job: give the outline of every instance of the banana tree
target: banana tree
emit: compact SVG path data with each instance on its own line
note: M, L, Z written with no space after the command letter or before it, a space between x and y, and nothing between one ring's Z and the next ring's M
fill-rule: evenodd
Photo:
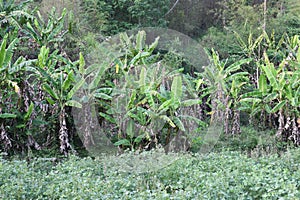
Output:
M64 9L60 17L56 17L55 13L55 8L53 8L50 12L49 17L47 22L46 23L39 11L36 11L37 17L33 18L33 22L27 22L26 27L24 27L24 29L28 36L34 40L28 40L34 43L36 43L31 45L36 45L40 47L45 46L49 47L50 46L53 48L57 47L59 43L63 41L64 36L68 31L64 29L65 17L67 13L66 9Z
M40 149L40 146L33 138L31 130L32 119L32 115L34 111L34 104L28 96L24 91L25 83L23 76L26 75L26 71L27 67L31 65L34 61L27 61L21 57L17 59L13 64L12 59L15 47L19 40L16 38L12 40L10 44L7 44L8 36L6 35L3 39L1 43L0 50L0 72L2 76L0 78L0 86L1 90L0 99L0 123L1 139L5 145L5 150L7 150L13 145L12 140L16 139L14 137L26 138L28 147L33 146L37 149ZM9 136L9 132L14 133L14 136L13 136ZM18 145L23 147L23 143ZM14 126L10 125L14 124Z
M109 143L107 135L102 130L107 129L103 126L105 126L107 121L110 125L116 123L115 119L111 115L110 111L112 104L111 106L112 95L111 97L112 89L111 83L106 83L104 80L107 71L110 67L110 63L103 62L101 63L95 63L87 67L83 57L81 53L78 61L79 67L76 73L76 81L84 80L84 83L80 89L76 92L75 96L82 105L81 109L74 108L72 110L74 114L73 116L76 124L77 131L82 140L85 147L90 151L91 151L97 148L102 148L104 143L108 144ZM101 121L102 128L98 127L99 123L99 117Z
M243 101L252 104L251 110L253 117L260 112L262 113L266 112L267 113L275 118L277 115L278 121L277 132L277 136L285 140L290 139L296 144L300 145L299 128L296 122L300 114L299 110L300 104L299 105L300 89L300 67L299 63L300 51L299 49L300 43L297 35L287 40L288 46L291 46L288 55L277 65L270 61L269 56L265 52L263 62L257 64L261 70L258 87L257 89L243 95Z
M58 109L59 125L59 130L58 135L60 142L60 151L66 155L71 147L69 142L69 138L67 126L66 121L66 107L68 106L81 108L82 106L79 102L73 99L74 94L77 92L84 83L85 80L82 77L79 81L75 79L75 72L74 68L78 67L76 64L66 60L55 52L49 55L49 48L43 46L38 57L37 66L37 71L34 71L42 81L42 87L44 91L49 95L45 98L50 105ZM59 63L59 67L57 67L58 61Z
M210 54L211 65L206 67L203 73L198 74L199 78L196 82L196 88L200 93L201 98L208 97L212 111L210 112L211 116L211 124L215 124L223 126L226 134L230 132L230 128L228 127L232 126L231 132L234 134L240 132L239 117L240 113L239 112L238 106L240 102L240 94L243 88L247 83L248 78L247 77L248 73L240 71L242 65L247 64L252 60L251 58L239 60L233 63L226 67L226 61L220 61L218 53L213 50L211 56ZM230 123L232 116L232 110L233 112L233 124L231 125Z
M7 33L9 33L17 29L21 28L22 25L28 21L32 20L34 17L33 15L25 10L26 5L31 1L29 0L16 3L15 2L14 0L8 0L10 1L4 0L0 0L0 24L1 28L0 35L1 36L3 37L5 33L1 31L3 30Z
M164 64L163 60L159 60L153 53L158 41L158 37L151 45L145 45L146 36L144 31L140 31L136 36L135 45L133 44L132 39L125 34L121 36L121 40L126 52L124 57L116 61L116 72L122 74L122 78L117 83L116 88L113 93L116 106L114 110L116 116L119 123L119 139L115 144L119 146L128 146L132 148L139 147L147 148L152 145L157 145L159 141L167 145L173 136L179 132L187 132L188 127L184 127L184 121L195 120L192 116L188 116L188 113L181 113L184 107L188 107L199 103L201 101L197 98L193 99L185 98L184 93L188 92L184 89L187 84L183 74L183 69L174 70Z

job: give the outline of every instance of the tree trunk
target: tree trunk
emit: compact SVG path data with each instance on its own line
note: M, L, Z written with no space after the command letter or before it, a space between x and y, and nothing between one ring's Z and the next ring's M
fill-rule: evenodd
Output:
M69 154L68 153L68 151L71 146L69 143L69 139L68 132L66 124L65 113L65 109L63 108L60 113L59 119L60 127L59 133L60 147L60 151L65 155Z

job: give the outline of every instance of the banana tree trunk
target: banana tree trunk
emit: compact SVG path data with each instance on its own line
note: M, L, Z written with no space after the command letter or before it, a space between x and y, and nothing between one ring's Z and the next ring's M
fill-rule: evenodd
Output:
M12 144L10 138L9 138L5 129L3 123L1 123L0 130L1 134L1 138L0 138L4 145L4 149L7 150L11 148L12 146Z
M65 155L69 154L68 153L68 151L71 146L69 143L69 139L68 132L66 124L65 109L63 108L60 113L59 119L60 127L59 133L60 147L60 151Z
M300 144L300 119L296 120L296 119L295 115L292 119L292 131L291 135L289 139L291 139L294 143L295 145L299 146ZM299 120L299 124L298 122Z
M278 122L279 124L278 129L276 135L278 138L282 138L283 134L282 136L284 128L284 116L283 111L281 108L279 111L279 115Z
M236 134L240 134L241 133L240 124L240 111L238 110L234 110L233 116L232 129L231 133L234 135Z

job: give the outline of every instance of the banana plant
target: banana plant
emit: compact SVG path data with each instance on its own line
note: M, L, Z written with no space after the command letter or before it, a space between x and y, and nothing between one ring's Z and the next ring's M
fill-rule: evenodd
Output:
M29 38L33 38L35 43L37 43L39 47L46 46L54 45L59 43L63 41L63 39L64 35L69 31L65 30L64 29L65 17L67 13L66 9L64 9L60 17L56 17L55 13L55 9L54 7L51 11L47 22L46 23L39 11L36 11L37 17L34 18L32 24L31 22L27 22L25 29L26 33L31 37Z
M74 116L77 127L79 134L82 138L84 146L88 149L97 147L101 148L104 138L106 144L111 143L107 139L106 135L101 135L99 134L106 134L98 131L100 130L95 130L96 125L94 125L99 123L98 119L100 116L102 123L102 127L104 125L103 121L109 122L111 124L116 124L115 119L111 115L110 111L112 106L111 103L112 98L111 94L113 89L111 83L107 83L104 81L107 70L110 68L110 63L103 62L101 63L95 63L87 67L82 54L80 52L79 61L78 59L79 68L76 72L76 81L84 80L84 83L81 88L77 91L75 95L80 103L82 104L82 108L78 109L74 108L74 110L77 114Z
M260 112L265 112L274 116L278 116L277 136L285 139L292 138L295 144L300 144L299 129L297 125L297 120L300 114L299 111L300 103L299 105L300 89L300 72L299 63L300 51L298 47L300 46L299 36L293 36L285 41L286 45L289 49L288 53L285 58L282 59L280 63L276 67L276 62L271 62L267 53L264 53L264 58L263 62L257 64L261 70L258 87L257 89L243 95L243 101L252 104L251 110L253 117ZM286 52L286 49L282 50Z
M38 57L37 64L37 71L35 71L40 79L42 80L42 89L49 95L45 98L48 103L54 107L58 108L59 124L60 130L59 128L60 151L66 155L71 147L69 140L68 131L66 123L66 107L68 106L81 108L83 106L79 102L73 99L74 94L81 88L85 81L82 77L79 81L75 79L75 72L74 68L79 68L75 63L68 61L59 55L58 56L56 51L49 55L49 48L43 46ZM57 66L59 62L59 68Z
M28 21L32 20L35 17L30 13L28 12L24 9L26 5L31 1L29 0L16 3L15 2L14 0L0 0L0 24L2 31L1 29L0 35L3 36L2 34L3 34L2 30L5 30L6 34L12 31L16 28L20 29L22 25Z
M208 101L211 101L210 105L212 110L210 114L211 114L211 124L221 124L225 129L225 133L229 133L230 120L231 116L232 110L234 111L234 119L233 122L237 125L232 127L232 133L239 133L239 112L238 107L240 100L240 94L243 88L247 83L248 78L247 77L248 73L240 71L242 65L247 64L252 60L251 58L243 59L237 61L233 63L228 66L226 61L220 61L217 51L216 53L212 48L212 54L209 56L212 64L206 67L203 73L198 74L199 78L196 82L196 89L200 92L201 98L208 96Z
M0 78L0 88L7 88L12 87L15 89L10 92L14 92L18 94L20 91L20 89L17 82L14 81L12 76L9 72L11 68L10 67L10 63L12 59L13 53L13 49L18 40L14 39L7 47L7 34L3 39L1 43L0 52L0 72L2 76ZM10 113L13 111L6 111L5 108L4 104L1 102L5 102L4 97L5 93L1 93L0 96L1 103L0 112L0 120L1 124L0 126L0 130L2 134L1 139L4 142L6 150L10 148L12 146L12 142L5 129L5 120L13 119L17 117L18 116L14 113Z
M165 138L166 144L170 140L171 134L180 131L185 132L187 127L184 126L184 122L192 119L194 117L180 114L180 110L184 107L188 107L199 103L200 99L184 99L184 85L187 80L182 73L184 69L172 70L154 55L153 52L158 43L158 37L151 45L145 45L146 35L144 31L140 31L136 36L135 42L125 34L121 35L121 40L126 52L125 56L117 61L116 69L123 77L122 85L117 85L113 93L113 98L121 101L116 105L122 104L113 111L118 114L119 130L119 139L114 145L130 146L132 148L140 145L144 147L158 142L158 137Z
M40 149L39 145L36 143L31 134L30 128L32 119L31 118L34 111L34 103L23 93L24 81L22 76L26 74L27 67L31 65L34 61L25 61L25 59L21 57L17 59L13 64L12 59L15 48L19 40L16 38L12 40L10 44L7 44L8 36L7 34L3 39L0 46L0 72L2 76L0 78L0 88L4 89L0 96L1 103L0 112L0 126L2 135L0 139L4 141L6 151L12 146L11 138L7 133L11 131L20 137L24 136L28 138L34 145L36 149ZM14 126L7 131L5 127L9 127L13 122ZM19 134L19 132L27 134ZM16 128L16 130L12 129Z

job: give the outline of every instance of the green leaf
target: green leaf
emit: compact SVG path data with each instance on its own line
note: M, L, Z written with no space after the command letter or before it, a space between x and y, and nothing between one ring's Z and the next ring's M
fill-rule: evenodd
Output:
M162 119L170 125L171 127L176 128L176 126L172 120L167 116L165 115L160 116L161 120Z
M94 93L94 97L99 98L105 100L111 100L112 98L113 97L104 93Z
M106 120L114 124L116 124L116 122L115 118L112 117L106 113L100 112L99 111L99 115L105 119Z
M182 96L182 86L183 88L182 82L182 78L179 74L178 76L175 76L172 83L171 87L171 91L173 96L175 100L180 100Z
M228 67L225 69L225 74L227 75L231 74L231 73L236 71L240 69L241 65L248 63L253 60L251 59L253 58L246 58L248 59L243 59L236 62L232 64Z
M141 135L140 135L134 139L134 143L139 144L145 137L145 135L143 134Z
M142 51L144 46L144 44L146 37L146 32L144 31L139 31L136 37L136 48L138 51Z
M44 83L43 86L42 86L45 91L52 97L56 100L59 100L59 97L58 96L50 86L46 83Z
M96 75L93 79L89 86L89 89L93 89L98 87L98 85L104 74L104 73L107 69L107 67L103 65L100 65L98 69L96 70L98 70Z
M68 90L71 85L71 84L74 80L74 72L72 71L70 71L67 76L62 85L62 89L65 91Z
M276 93L270 93L272 94L268 94L264 99L264 102L268 103L272 101L278 97L278 94Z
M266 78L264 74L261 74L259 78L259 82L258 87L260 91L260 93L261 91L263 95L267 93L267 82Z
M55 103L55 101L48 97L46 97L46 99L50 105L54 105Z
M83 74L85 73L85 68L84 70L85 65L85 61L83 56L81 52L80 51L79 58L79 70L80 74L84 75Z
M145 67L142 67L140 74L140 78L139 82L140 86L145 86L146 83L147 71Z
M157 37L153 43L149 46L148 51L152 53L157 46L158 44L158 40L159 42L160 37Z
M276 76L276 71L273 64L269 62L269 60L266 54L265 55L265 61L266 65L261 65L262 68L266 75L266 76L270 82L271 86L276 90L280 89L279 88L278 81L277 83Z
M6 45L7 35L6 35L3 40L1 44L0 51L0 70L3 66L3 65L6 55Z
M129 120L127 124L126 130L126 134L132 139L133 138L135 134L134 129L134 120L130 119Z
M129 140L127 139L122 139L114 143L115 146L119 146L122 145L127 146L131 146L131 144Z
M178 117L174 117L173 120L173 121L178 128L182 131L185 131L185 128L182 122Z
M65 105L68 106L73 107L82 108L82 103L81 105L78 101L72 100L70 100L66 102Z
M19 42L19 39L17 38L15 38L8 46L6 50L6 53L5 58L3 64L3 65L7 65L11 62L15 46L17 45L15 44ZM1 67L1 63L0 65Z
M271 111L271 113L275 113L285 106L286 102L286 100L285 100L281 102L276 105Z
M18 115L7 113L2 113L1 115L0 113L0 118L5 119L12 118L16 118L17 116Z
M242 99L245 98L249 97L260 98L262 97L262 93L259 91L251 91L253 92L249 92L242 95L241 96Z
M28 110L24 116L24 120L27 121L30 117L33 111L34 107L34 105L32 101L28 109Z
M152 95L151 92L152 91L146 91L145 94L147 98L147 100L150 106L153 110L156 110L156 106Z
M174 99L170 99L162 103L158 109L160 111L161 110L165 110L169 109L170 105L172 105L174 101L172 100Z
M74 85L74 86L71 90L67 95L67 97L66 95L67 100L71 99L74 95L81 87L85 82L86 81L82 78L78 83Z

